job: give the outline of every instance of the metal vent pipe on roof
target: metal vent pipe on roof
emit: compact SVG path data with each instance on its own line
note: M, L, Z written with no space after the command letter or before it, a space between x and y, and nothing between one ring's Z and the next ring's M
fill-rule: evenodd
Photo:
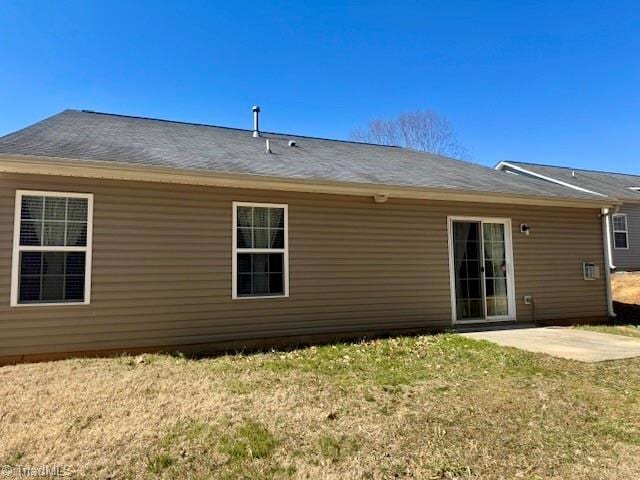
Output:
M258 106L253 106L252 110L253 114L253 137L256 138L260 136L259 129L259 119L260 107Z

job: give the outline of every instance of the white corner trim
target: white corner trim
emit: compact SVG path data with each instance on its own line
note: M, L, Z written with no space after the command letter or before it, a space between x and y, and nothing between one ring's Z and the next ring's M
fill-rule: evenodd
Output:
M233 201L232 206L232 300L270 299L289 298L289 239L288 204L263 203L255 202L241 202ZM237 292L237 254L242 253L282 253L284 266L283 269L283 295L250 296L239 296ZM237 249L237 208L242 206L251 207L274 208L282 208L284 211L284 249L278 249L270 248L260 249L253 248L249 249Z
M504 171L509 171L511 170L525 175L529 175L543 180L573 189L579 191L607 198L609 198L607 195L568 183L527 169L513 164L506 161L501 161L496 165L495 170Z
M16 190L15 197L14 223L11 280L10 307L32 307L86 305L90 304L91 288L93 221L93 193L87 193L46 191ZM84 301L80 302L23 303L19 303L18 294L20 263L20 251L66 251L85 252L85 274ZM22 198L26 195L73 198L87 198L87 239L86 246L82 247L48 246L20 246L20 234Z

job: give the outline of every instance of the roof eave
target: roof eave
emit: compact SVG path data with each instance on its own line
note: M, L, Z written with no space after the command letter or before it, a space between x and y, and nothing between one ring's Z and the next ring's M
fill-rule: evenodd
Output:
M372 184L284 178L280 177L204 171L200 170L181 170L167 167L126 165L116 162L27 155L14 155L0 154L0 173L63 176L87 178L183 184L235 188L365 196L381 194L396 198L438 200L483 203L534 205L585 208L598 208L621 204L616 199L608 198L583 199L579 198L525 195L444 188L423 188L378 184Z

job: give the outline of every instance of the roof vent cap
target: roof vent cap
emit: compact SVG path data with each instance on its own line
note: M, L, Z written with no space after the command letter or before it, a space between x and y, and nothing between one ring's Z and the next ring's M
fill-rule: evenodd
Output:
M260 136L259 127L259 119L260 107L258 106L254 106L252 107L253 117L253 137L256 138Z
M573 178L576 178L576 174L575 170L572 170L571 175Z
M297 145L296 141L292 140L289 140L288 145L290 147L296 147Z

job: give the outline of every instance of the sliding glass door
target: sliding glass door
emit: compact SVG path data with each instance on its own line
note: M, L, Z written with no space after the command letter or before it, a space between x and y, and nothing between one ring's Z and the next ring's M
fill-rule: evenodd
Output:
M513 316L509 300L513 284L509 271L511 253L510 236L507 228L508 220L450 219L450 230L451 258L453 298L452 306L455 310L454 320L463 321L505 320Z

